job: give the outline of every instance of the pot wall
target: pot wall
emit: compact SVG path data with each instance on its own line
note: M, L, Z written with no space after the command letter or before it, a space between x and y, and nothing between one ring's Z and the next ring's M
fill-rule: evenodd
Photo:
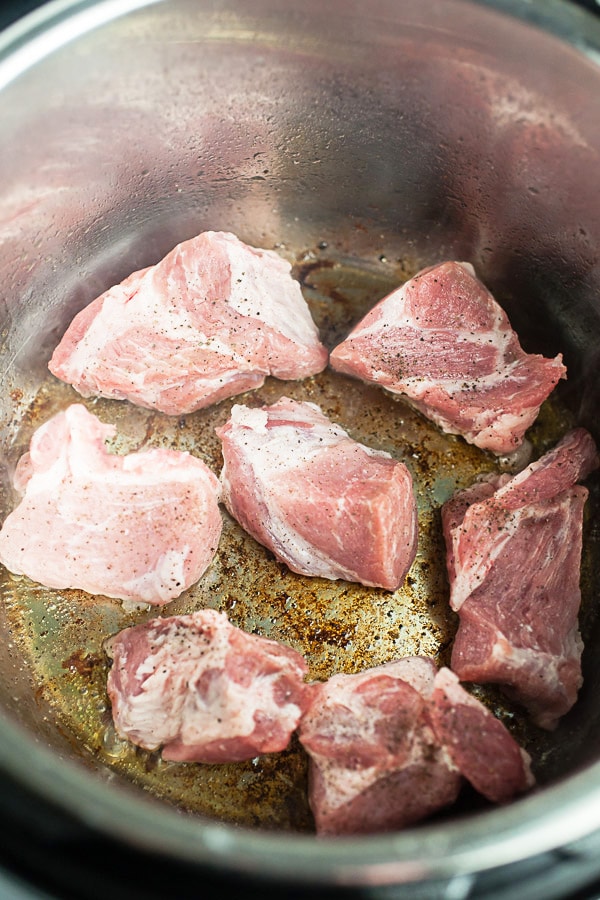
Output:
M600 70L593 60L555 38L470 2L397 3L305 2L300 7L261 0L243 3L174 0L145 7L113 20L114 4L73 5L71 19L57 3L43 34L24 49L17 29L0 60L0 117L4 125L0 159L0 305L4 343L0 360L0 421L8 475L15 460L11 445L46 369L46 362L71 316L110 284L156 260L177 242L207 228L233 230L251 244L277 248L290 258L311 260L322 245L337 259L358 259L389 275L447 258L469 259L503 302L528 351L564 354L570 374L563 399L597 437L600 312L600 210L594 178L600 163ZM575 812L580 795L600 794L596 750L600 717L596 653L587 652L585 689L576 714L559 740L555 780L591 764L587 784L560 785L571 822L562 835L538 827L545 802L489 819L506 844L497 861L534 853L600 827L600 820ZM433 857L425 838L360 846L366 865L355 867L354 855L316 854L315 877L385 881L426 877L432 858L445 860L440 871L445 877L469 840L479 848L476 826L460 825L450 845L438 830ZM10 721L18 720L52 749L79 760L80 752L56 727L51 705L33 697L27 662L11 647L0 663L1 696ZM241 847L226 831L215 859L250 868L265 850L254 837ZM600 47L591 21L570 18L558 3L541 8L565 18L577 43ZM201 823L191 822L178 852L210 856ZM518 819L530 829L538 836L529 849L508 840ZM299 876L306 844L293 845L287 865ZM586 612L590 648L600 639L595 610ZM20 772L13 745L5 744L4 763ZM479 866L475 850L458 866ZM593 523L589 540L597 548L600 536ZM91 779L108 777L101 766ZM42 777L37 787L53 792ZM484 856L488 867L497 849Z

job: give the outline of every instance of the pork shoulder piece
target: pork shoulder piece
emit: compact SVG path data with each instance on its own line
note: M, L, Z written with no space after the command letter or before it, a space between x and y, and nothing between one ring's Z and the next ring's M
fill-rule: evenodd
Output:
M475 789L489 800L496 803L505 802L534 785L534 780L530 766L530 757L517 743L502 723L481 703L461 686L456 675L447 668L442 668L436 675L428 709L429 718L436 738L448 753L454 764Z
M283 398L273 405L261 408L234 405L230 420L216 431L222 442L224 465L221 477L225 505L243 528L297 573L358 582L393 590L401 584L415 557L417 541L417 514L411 476L404 464L381 451L376 451L352 440L342 428L328 420L315 404Z
M107 684L116 731L123 737L148 750L162 749L162 756L168 760L214 763L234 762L285 749L302 714L309 704L311 687L303 682L307 667L303 657L291 648L268 639L248 634L230 624L225 615L210 608L187 615L159 618L125 629L108 640L104 647L113 660Z
M455 801L461 786L461 775L438 743L426 715L427 700L407 679L407 664L379 666L355 675L335 675L326 682L316 686L311 707L300 722L299 737L310 757L309 778L309 799L318 835L344 835L398 830L422 819ZM418 673L418 681L433 682L435 665L419 659L418 668L429 667L429 674Z
M234 395L260 386L268 373L282 379L300 379L323 370L328 360L298 283L290 276L290 264L273 252L251 248L230 233L208 231L178 245L156 265L132 274L122 283L107 290L74 318L48 364L52 374L74 386L80 394L122 399L172 415L188 413Z
M78 403L53 417L33 434L29 451L19 461L14 478L15 488L23 494L20 504L9 514L0 531L0 560L12 573L25 575L51 588L76 588L133 603L164 604L180 594L203 574L215 554L223 524L218 504L220 491L219 481L203 462L182 451L155 449L120 456L109 453L103 442L116 432L113 426L105 425Z
M337 675L315 687L311 707L300 722L299 737L309 755L309 800L319 834L354 834L400 829L445 807L457 798L464 775L482 795L493 801L507 801L533 784L529 758L498 719L461 687L456 676L447 669L438 670L432 660L421 657L408 657L352 675Z
M525 353L504 312L475 274L471 264L451 261L427 268L378 303L331 354L330 361L333 368L402 395L446 432L462 435L467 441L496 454L510 454L521 445L525 432L536 419L540 406L566 372L560 355L552 359Z
M460 620L452 655L451 667L462 681L498 683L529 710L536 724L551 730L575 702L582 681L580 659L583 646L578 627L583 508L588 494L587 489L574 483L598 466L598 454L591 435L583 429L575 429L552 450L513 478L505 475L475 485L452 498L441 510L446 543L451 607L458 612Z

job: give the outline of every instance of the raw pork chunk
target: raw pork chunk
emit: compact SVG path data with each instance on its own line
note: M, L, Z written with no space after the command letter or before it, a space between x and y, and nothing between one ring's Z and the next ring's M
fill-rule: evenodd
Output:
M271 406L255 409L234 405L229 423L216 430L222 441L224 464L222 474L223 498L228 510L247 531L296 573L358 582L393 590L401 584L415 557L417 541L417 515L411 477L405 465L381 451L376 451L352 440L341 427L330 422L315 404L283 398Z
M134 603L164 604L179 595L202 575L215 554L223 524L218 504L220 489L218 480L202 461L182 452L157 448L124 456L109 454L103 441L115 433L115 427L103 424L82 406L76 403L41 426L32 437L30 449L19 461L14 478L15 488L24 495L19 505L6 519L0 532L0 561L14 574L23 574L51 588L77 588Z
M509 454L518 448L526 431L537 416L540 406L566 372L560 354L553 360L524 353L504 311L475 275L473 267L468 263L446 262L426 269L380 301L331 354L330 361L334 369L380 385L392 392L403 395L419 410L447 432L462 435L467 441L496 454Z
M310 756L309 779L309 800L319 835L371 833L403 828L451 804L458 795L464 774L487 798L505 801L532 784L529 759L498 720L479 701L467 694L449 670L437 671L432 659L409 657L353 675L336 675L315 688L310 709L300 722L299 737Z
M428 716L437 739L444 748L455 765L476 790L489 800L497 803L506 802L533 785L534 781L530 766L531 762L529 755L519 746L502 723L481 703L461 686L455 673L446 668L441 668L435 678L428 708Z
M100 296L74 318L48 365L54 375L74 386L85 397L93 395L122 399L172 415L184 414L261 385L269 373L281 379L300 379L321 371L327 365L327 351L319 342L318 333L298 284L290 275L290 264L273 252L251 248L230 233L206 232L175 247L159 264L137 272Z
M209 608L192 614L157 619L124 630L108 640L104 646L113 660L107 686L117 733L149 751L162 747L162 756L169 760L217 763L238 761L285 749L309 701L312 688L302 682L308 668L302 656L289 647L261 637L247 634L230 624L225 615Z
M460 622L450 664L461 680L499 683L529 710L536 724L551 730L575 702L582 680L580 662L582 643L578 628L583 508L589 491L575 482L598 466L597 450L591 437L584 429L575 429L552 450L513 478L505 474L475 485L454 496L442 509L452 607L459 614Z

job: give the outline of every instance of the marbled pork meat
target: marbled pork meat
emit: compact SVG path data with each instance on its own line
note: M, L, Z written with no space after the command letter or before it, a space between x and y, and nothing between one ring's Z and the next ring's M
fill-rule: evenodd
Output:
M462 435L467 441L496 454L511 454L521 445L525 432L537 417L540 406L566 371L560 355L553 359L525 353L504 312L467 263L447 262L425 269L405 284L380 301L331 353L330 362L334 369L377 384L408 399L410 403L447 432Z
M328 420L316 405L283 398L273 405L261 408L234 405L230 420L216 431L222 442L224 465L221 477L225 505L243 528L297 573L351 581L393 590L400 586L415 556L417 541L417 516L411 476L404 464L382 451L373 450L351 439L341 427Z
M265 638L248 634L230 624L225 615L210 608L187 615L159 618L125 629L108 640L104 646L113 660L107 684L116 731L123 737L148 750L162 749L162 756L168 760L214 763L234 762L285 749L310 699L311 687L302 681L308 669L302 656L287 646Z
M315 687L311 707L301 720L298 737L310 756L309 779L309 800L319 835L334 835L368 833L400 829L430 815L456 801L465 776L481 793L493 800L507 800L533 784L528 755L522 751L502 724L477 700L466 693L449 670L437 670L432 660L420 657L409 657L353 675L336 675Z
M583 508L589 491L577 483L598 465L597 450L589 433L581 428L570 432L556 447L513 478L505 474L477 484L455 495L441 510L447 549L447 565L451 590L450 602L460 619L450 665L462 681L499 683L528 709L537 725L551 730L575 702L582 681L580 661L583 645L578 626Z
M14 478L15 489L23 495L19 505L7 517L0 531L0 560L13 574L22 574L51 588L76 588L133 603L165 604L180 594L203 574L216 552L223 522L218 504L220 491L218 479L201 460L175 450L155 449L119 456L108 452L104 441L115 433L114 427L102 423L78 403L55 415L32 435L29 451L19 461Z
M328 360L298 283L290 276L290 264L273 251L254 249L227 232L205 232L177 246L157 265L136 272L98 297L74 318L48 364L52 374L74 386L81 395L122 399L172 415L188 413L234 395L259 387L269 373L280 379L301 379L323 370Z

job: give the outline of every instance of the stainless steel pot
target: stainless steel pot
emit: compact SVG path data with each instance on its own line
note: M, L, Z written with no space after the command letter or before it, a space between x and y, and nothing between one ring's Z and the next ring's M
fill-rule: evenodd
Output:
M56 0L0 36L0 282L1 286L0 429L5 461L5 507L10 506L9 473L35 425L73 397L49 382L45 364L72 314L110 285L204 228L231 230L256 246L275 247L294 262L318 321L332 344L365 307L420 266L447 258L468 259L503 303L527 350L564 354L570 378L535 433L540 448L573 420L585 425L600 439L600 201L600 24L592 16L558 1L387 0L286 3L281 0L106 0L97 3ZM577 708L551 737L532 733L513 710L487 697L534 752L540 790L502 809L465 805L452 815L399 834L334 841L315 840L295 806L306 777L299 749L291 752L283 769L232 769L202 789L231 800L215 810L197 794L197 774L175 774L156 759L127 754L109 729L99 637L125 623L118 605L36 590L22 580L5 578L0 614L0 764L6 772L95 832L177 863L297 885L360 887L366 895L467 897L502 877L534 877L529 896L549 897L600 873L600 720L599 511L597 482L592 485L584 567L584 685ZM241 622L300 645L307 639L317 674L383 661L395 649L444 657L454 621L443 609L445 583L422 573L392 612L387 599L365 607L365 596L316 592L291 603L290 582L269 563L232 588L247 548L233 535L229 571L222 562L217 589L194 598L232 609L248 600ZM379 418L368 426L359 419L366 397L329 376L309 389L322 401L353 415L357 434L410 449L417 475L439 458L436 433L378 394ZM169 424L118 405L98 405L97 412L119 423L124 447L167 440L219 462L205 418ZM359 641L349 641L336 613L360 601ZM461 450L462 480L492 463ZM432 489L421 510L433 523L441 495ZM288 601L305 615L305 632L286 617ZM380 634L387 615L411 637ZM271 819L256 799L270 778ZM412 603L424 628L408 629ZM269 616L261 614L260 592L269 594ZM267 385L265 398L283 390ZM441 554L431 537L428 553Z

